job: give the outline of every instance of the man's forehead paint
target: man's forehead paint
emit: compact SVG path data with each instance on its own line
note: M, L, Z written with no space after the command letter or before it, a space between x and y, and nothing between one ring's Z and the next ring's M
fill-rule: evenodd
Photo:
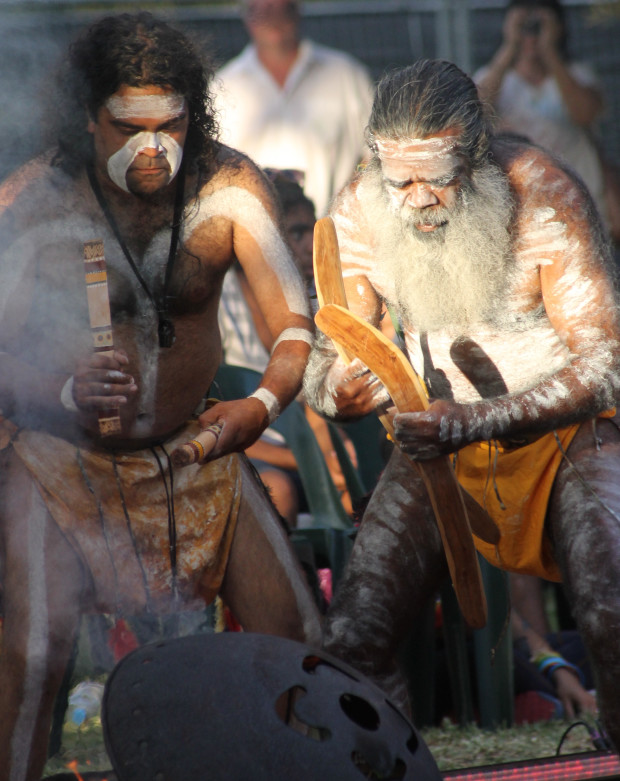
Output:
M155 94L149 95L112 96L105 102L105 106L116 119L142 118L149 119L169 119L174 118L182 114L185 104L184 97L175 93L168 95Z
M376 139L375 143L378 155L381 160L395 160L416 163L429 161L438 158L453 156L458 146L458 137L453 135L444 137L432 137L425 139L406 139L398 140Z

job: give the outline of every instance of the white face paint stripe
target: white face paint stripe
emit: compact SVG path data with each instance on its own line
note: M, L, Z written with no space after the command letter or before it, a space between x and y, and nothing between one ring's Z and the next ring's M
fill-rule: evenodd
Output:
M380 159L393 159L405 162L419 162L451 155L458 146L458 136L449 136L444 138L433 137L426 139L407 139L399 141L395 140L379 139L375 140L378 155Z
M302 328L291 328L284 329L276 340L271 351L272 354L280 343L284 341L302 341L308 344L312 347L314 343L314 334L307 330Z
M310 317L309 303L303 282L288 249L270 216L257 197L241 187L226 187L201 200L197 212L188 219L184 226L184 237L186 241L200 224L214 217L220 216L231 220L245 228L256 241L266 262L279 279L288 308L292 313Z
M108 159L107 170L111 180L124 191L129 192L126 180L127 171L137 156L146 149L155 149L159 153L163 153L171 168L170 181L176 176L181 164L183 153L182 147L169 135L163 132L154 133L146 132L140 132L128 139L128 141Z
M28 508L24 508L24 516L27 520L28 548L28 582L23 586L27 588L30 609L26 650L26 660L23 697L11 742L11 766L10 781L22 781L26 779L37 714L41 700L44 684L49 651L48 642L49 630L48 619L44 544L45 540L45 520L47 513L35 484L31 488L31 498Z
M182 115L185 105L185 100L182 96L175 93L170 95L155 95L111 96L104 104L114 118L119 119L141 118L148 119L160 119L164 122Z

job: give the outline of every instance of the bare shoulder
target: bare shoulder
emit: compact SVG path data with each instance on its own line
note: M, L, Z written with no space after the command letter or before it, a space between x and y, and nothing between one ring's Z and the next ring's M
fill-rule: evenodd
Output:
M330 209L330 213L336 224L339 234L351 236L356 236L358 240L370 241L372 218L369 212L374 198L372 176L366 171L362 170L357 173L344 187L334 199Z
M229 263L239 248L239 241L248 235L274 237L281 226L281 213L273 186L256 164L245 155L227 146L219 147L212 176L200 187L197 200L187 212L184 227L184 236L189 248L198 256L209 255L211 262Z
M278 208L274 189L264 173L248 156L228 146L221 145L217 153L215 173L201 190L201 197L206 198L221 190L228 188L240 188L255 196L271 214L278 214Z
M367 194L365 191L365 181L364 172L362 171L356 174L340 191L334 198L330 207L330 214L361 214Z
M75 223L85 215L88 201L85 195L85 182L83 177L79 176L75 178L51 163L51 155L46 155L32 160L15 171L0 186L0 217L3 227L3 237L6 244L12 234L18 235L27 228L63 220Z
M577 218L594 219L595 209L587 189L575 174L553 154L519 136L498 136L491 145L494 158L506 175L519 204L523 208L552 208L568 219L572 215Z
M28 194L31 199L35 192L39 194L42 188L46 189L50 186L53 175L50 164L51 160L51 153L42 155L27 162L8 175L0 184L0 215L8 207L15 203L22 196Z
M610 249L595 205L585 186L577 176L555 156L543 149L524 140L501 137L493 146L494 158L508 177L515 204L512 228L515 250L526 266L533 261L542 278L555 279L569 263L573 273L585 273L592 279L595 273L605 276L615 275L612 264Z

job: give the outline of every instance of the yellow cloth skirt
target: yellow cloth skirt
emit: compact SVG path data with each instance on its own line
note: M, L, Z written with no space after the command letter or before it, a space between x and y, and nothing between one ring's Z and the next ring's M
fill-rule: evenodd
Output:
M499 527L502 536L498 545L491 545L474 536L475 547L491 564L506 570L534 575L553 581L561 581L561 576L553 557L551 542L545 531L545 522L549 499L557 472L563 459L562 448L565 452L580 426L573 425L542 436L530 444L514 449L506 449L495 441L474 443L459 451L456 460L457 481L487 510Z

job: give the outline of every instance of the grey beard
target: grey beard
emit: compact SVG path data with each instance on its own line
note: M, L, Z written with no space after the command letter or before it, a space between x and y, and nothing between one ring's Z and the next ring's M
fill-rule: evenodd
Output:
M395 300L388 302L395 306L404 325L416 330L435 330L453 326L462 330L476 322L496 322L501 315L501 303L510 284L511 250L510 228L513 204L508 184L503 174L493 164L488 164L464 184L452 209L419 210L395 205L385 190L380 170L370 165L364 174L364 207L369 225L373 225L377 277L390 280ZM420 232L415 226L421 222L427 224L436 221L445 224L431 232Z

